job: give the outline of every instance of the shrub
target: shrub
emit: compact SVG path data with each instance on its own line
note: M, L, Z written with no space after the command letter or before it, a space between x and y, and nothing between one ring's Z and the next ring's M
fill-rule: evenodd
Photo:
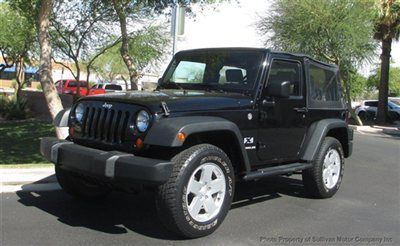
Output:
M0 115L6 119L8 120L25 119L28 117L29 113L26 99L22 98L18 99L15 97L10 98L12 99L5 97L1 97L0 100Z

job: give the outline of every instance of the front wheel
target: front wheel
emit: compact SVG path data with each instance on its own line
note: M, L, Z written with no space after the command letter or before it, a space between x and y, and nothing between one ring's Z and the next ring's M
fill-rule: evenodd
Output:
M187 149L180 153L172 159L174 166L173 172L167 183L159 187L157 199L157 206L159 217L166 227L180 235L189 238L193 238L205 236L214 232L224 219L228 212L232 201L234 189L234 175L232 166L230 161L226 154L220 149L215 146L207 144L200 144Z
M313 197L318 198L328 198L333 196L338 190L341 184L342 179L344 171L344 156L341 144L338 140L332 137L326 137L323 142L318 153L313 165L311 169L304 170L302 173L303 183L307 192Z

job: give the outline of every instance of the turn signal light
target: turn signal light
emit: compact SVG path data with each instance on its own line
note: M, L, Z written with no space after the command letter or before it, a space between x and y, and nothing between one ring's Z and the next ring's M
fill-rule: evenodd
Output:
M185 134L180 132L180 133L177 134L177 139L182 142L186 141L185 140L185 136L186 138Z
M143 141L139 138L138 138L135 143L135 146L137 149L141 149L143 146Z

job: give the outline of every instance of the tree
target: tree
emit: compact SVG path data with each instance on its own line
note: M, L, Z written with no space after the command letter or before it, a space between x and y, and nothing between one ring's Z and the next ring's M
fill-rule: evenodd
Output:
M362 123L351 108L351 74L354 74L355 69L361 62L368 61L372 56L376 46L371 37L373 30L373 23L371 19L372 11L368 1L348 0L326 0L322 1L306 0L276 0L267 14L258 21L258 28L261 33L265 34L266 46L271 45L277 49L293 52L299 52L312 55L318 59L329 63L333 63L339 66L341 73L341 78L344 85L347 104L353 118L357 119L358 125ZM271 36L270 31L274 31Z
M390 67L388 79L389 81L389 93L387 93L391 96L400 96L400 68L398 67ZM377 68L374 72L368 79L367 84L368 87L376 89L380 87L381 68Z
M81 73L86 64L87 72L90 72L91 65L95 59L111 46L115 45L116 41L111 39L117 39L113 35L109 35L110 29L106 28L112 24L112 18L109 14L108 6L105 6L103 2L99 0L81 1L74 1L60 2L56 7L57 13L51 20L51 36L54 49L53 57L55 62L63 66L68 69L77 81L81 81ZM76 97L80 97L80 83L78 83L77 93ZM69 64L70 60L74 65L72 68Z
M38 35L40 47L40 70L39 68L40 81L47 103L50 113L53 119L54 119L59 112L64 108L59 97L56 89L53 83L51 75L52 67L51 59L52 55L52 49L49 34L50 17L52 12L53 2L52 0L42 0L40 4L38 13L37 22ZM59 138L65 138L67 135L58 128L56 128L56 133Z
M16 97L19 101L21 90L26 82L24 77L25 71L25 62L29 61L30 52L33 46L35 39L35 25L17 11L11 8L8 2L0 3L0 23L4 23L0 27L0 51L3 57L4 63L0 65L0 74L7 68L13 67L15 64L16 78Z
M161 13L161 11L176 4L180 4L184 6L188 6L192 3L208 4L212 4L225 1L223 0L139 0L135 1L125 0L102 0L107 2L111 2L114 12L118 18L121 34L121 42L120 53L127 68L129 74L129 78L131 83L131 88L137 88L138 73L138 69L134 62L134 58L129 52L130 34L128 30L128 19L132 22L139 22L139 20L145 16L150 16L155 13Z
M399 40L400 32L400 0L376 0L375 8L376 12L375 25L375 29L374 38L381 42L381 62L379 90L379 97L377 117L377 122L382 124L387 122L388 108L389 73L390 67L391 46L393 39Z
M132 58L132 60L135 65L137 73L139 74L150 64L156 61L160 61L164 56L165 52L168 47L168 40L161 26L152 26L132 33L129 42L128 49L128 53ZM121 48L121 42L117 46L113 47L103 54L94 65L97 72L110 81L114 80L118 77L122 78L126 83L129 73L119 52Z
M358 73L353 73L355 74L351 74L350 78L351 84L351 90L350 94L351 94L353 100L360 99L362 99L364 95L366 95L369 90L368 86L367 85L367 81L368 79L362 75Z

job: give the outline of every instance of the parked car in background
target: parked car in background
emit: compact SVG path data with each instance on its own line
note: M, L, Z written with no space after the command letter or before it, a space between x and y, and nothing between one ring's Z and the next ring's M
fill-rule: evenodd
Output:
M391 97L387 98L390 99L388 100L400 106L400 97Z
M118 91L122 91L123 89L121 85L110 83L100 83L96 84L91 87L91 92L92 90L93 94L101 94Z
M69 94L73 95L77 94L78 82L77 80L72 80L66 79L68 80L59 80L55 83L58 93L63 94ZM80 95L86 95L87 93L87 82L85 81L79 81L80 85Z
M377 112L378 104L378 100L364 100L360 105L355 108L355 113L359 116L362 121L374 120L376 116ZM388 108L389 118L392 120L399 120L400 118L400 105L397 104L391 100L389 100L388 103Z

